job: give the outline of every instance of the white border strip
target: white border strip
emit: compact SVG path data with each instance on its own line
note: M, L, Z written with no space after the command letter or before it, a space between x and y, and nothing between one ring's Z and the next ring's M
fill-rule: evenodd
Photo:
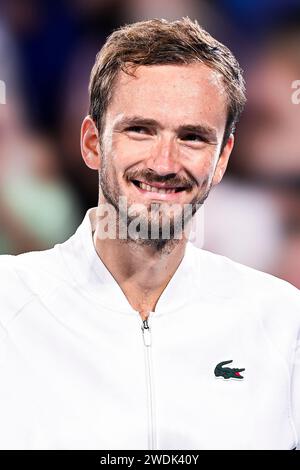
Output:
M0 104L6 104L6 86L4 81L0 80Z

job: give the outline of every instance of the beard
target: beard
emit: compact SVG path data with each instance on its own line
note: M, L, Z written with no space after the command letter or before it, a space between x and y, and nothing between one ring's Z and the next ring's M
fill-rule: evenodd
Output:
M157 251L166 253L171 252L174 246L178 244L183 235L188 228L193 216L202 205L208 196L212 186L212 182L209 186L207 190L195 196L191 202L182 206L178 204L174 205L162 202L157 202L146 205L139 204L136 211L134 209L135 204L129 205L120 204L120 200L124 198L117 183L117 179L116 174L110 174L107 170L108 166L104 164L99 171L99 186L106 203L110 204L116 211L118 228L122 227L122 231L126 233L126 236L121 238L123 242L130 243L134 243L138 245L152 247ZM142 172L130 172L126 176L128 182L140 178L144 181L149 183L154 182L166 182L170 185L184 186L190 191L196 183L193 181L182 178L156 175L150 170L145 170ZM208 178L204 181L203 186L207 186Z

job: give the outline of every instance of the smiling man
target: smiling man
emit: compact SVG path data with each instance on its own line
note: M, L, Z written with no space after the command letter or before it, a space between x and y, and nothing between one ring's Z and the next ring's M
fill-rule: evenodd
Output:
M230 51L188 18L176 21L154 20L124 26L111 35L97 56L90 80L90 109L81 126L81 150L85 163L99 173L99 200L97 206L88 210L82 223L70 239L50 250L1 257L0 374L0 448L59 449L290 449L300 446L300 363L299 350L300 308L299 291L288 283L193 246L188 240L193 216L205 201L212 187L222 180L233 145L235 125L245 104L244 83L239 65Z
M239 66L228 50L189 20L169 24L163 21L156 20L146 23L141 23L116 31L109 39L98 56L91 75L90 90L90 115L85 118L82 127L82 154L87 166L98 171L100 186L98 206L101 210L106 202L116 209L119 225L127 226L138 218L141 228L132 237L128 229L124 238L117 235L113 239L103 236L103 222L101 217L96 218L94 242L97 253L118 283L133 308L139 312L144 320L153 311L160 296L182 260L187 242L187 230L191 217L204 202L212 186L221 181L233 146L233 129L244 104L244 83ZM126 198L128 210L122 208L120 197ZM139 48L132 47L135 40L140 44Z

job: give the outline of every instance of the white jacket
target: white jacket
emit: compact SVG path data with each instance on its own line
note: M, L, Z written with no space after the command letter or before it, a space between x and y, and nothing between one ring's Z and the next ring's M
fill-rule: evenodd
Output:
M290 449L300 446L300 298L299 291L288 283L215 254L195 247L189 242L182 262L157 303L156 311L149 314L148 328L142 330L143 323L138 312L132 309L121 289L98 257L92 241L92 227L95 207L88 212L72 238L48 250L15 256L1 255L0 263L0 449ZM215 375L215 367L223 361L234 361L222 367L246 369L230 378Z

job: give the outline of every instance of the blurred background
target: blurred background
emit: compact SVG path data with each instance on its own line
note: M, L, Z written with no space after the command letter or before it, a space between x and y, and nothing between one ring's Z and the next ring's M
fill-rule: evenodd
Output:
M198 22L233 51L245 72L249 101L236 133L236 145L227 172L220 186L213 189L205 204L205 225L204 248L229 257L234 260L280 277L300 288L300 106L292 102L292 82L300 79L300 2L291 0L63 0L59 1L27 0L0 1L0 79L6 83L6 104L0 104L0 254L17 254L27 251L46 249L66 240L76 229L88 208L96 206L98 198L98 173L86 167L81 157L79 139L81 122L88 109L88 84L90 71L97 52L113 29L125 23L156 17L175 19L187 15Z

